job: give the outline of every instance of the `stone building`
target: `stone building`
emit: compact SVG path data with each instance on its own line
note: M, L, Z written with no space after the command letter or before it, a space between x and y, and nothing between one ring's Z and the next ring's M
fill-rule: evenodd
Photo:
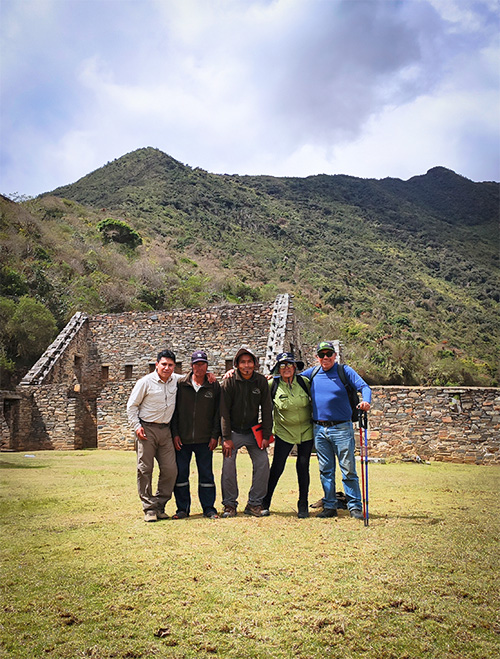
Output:
M131 390L137 379L154 369L157 352L168 347L177 354L177 372L188 372L190 365L190 356L194 349L202 348L208 351L211 370L219 377L232 365L233 356L242 343L251 345L260 358L263 373L268 374L277 353L287 349L311 364L314 346L302 347L291 299L288 295L279 295L274 302L236 305L221 305L208 308L150 312L133 312L93 316L77 313L29 372L15 392L0 392L1 450L83 449L87 448L134 449L134 436L127 423L126 403ZM414 387L374 386L370 416L369 455L375 457L500 464L500 389L473 387Z
M206 308L148 312L132 312L91 316L78 312L20 383L15 393L2 391L2 450L109 448L121 449L134 448L134 438L127 421L126 402L136 380L154 369L157 353L164 348L173 349L177 358L176 372L188 372L190 365L190 355L197 347L206 350L209 356L210 370L220 377L232 366L233 356L242 344L249 344L259 357L264 374L270 371L276 354L284 350L291 350L301 357L302 353L297 325L290 295L278 295L274 302L233 305L228 304Z

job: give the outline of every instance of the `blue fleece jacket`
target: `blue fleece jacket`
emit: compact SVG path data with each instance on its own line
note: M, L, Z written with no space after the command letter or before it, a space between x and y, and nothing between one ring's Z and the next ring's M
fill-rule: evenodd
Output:
M321 367L311 382L311 395L313 407L313 419L324 421L350 421L352 413L346 389L339 376L337 362L326 373ZM350 367L344 365L344 370L347 380L354 389L361 392L363 401L371 403L371 389L363 379ZM311 375L314 369L312 367L300 373L311 380Z

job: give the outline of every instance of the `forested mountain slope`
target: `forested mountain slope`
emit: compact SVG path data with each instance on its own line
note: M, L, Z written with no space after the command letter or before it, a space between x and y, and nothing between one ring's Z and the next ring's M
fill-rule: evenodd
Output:
M76 310L91 312L207 305L223 301L246 301L271 298L278 292L291 292L303 323L303 339L312 345L319 336L343 339L349 359L371 382L420 384L494 384L498 382L499 304L498 250L499 186L494 182L475 183L439 166L407 181L362 179L342 175L283 178L264 176L217 175L185 166L157 149L148 148L129 153L75 182L40 198L17 205L2 199L2 226L5 260L2 295L9 300L31 295L48 307L60 325Z

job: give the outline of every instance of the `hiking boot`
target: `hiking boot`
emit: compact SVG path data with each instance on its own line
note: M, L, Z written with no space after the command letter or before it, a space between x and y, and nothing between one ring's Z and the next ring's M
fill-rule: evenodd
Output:
M361 509L351 509L350 511L350 515L351 517L356 519L363 520L364 518L363 513Z
M158 520L162 520L169 519L169 515L167 514L163 511L160 511L156 513L157 517Z
M179 519L184 519L188 517L188 513L186 511L180 510L173 515L172 519L178 520Z
M317 501L311 504L310 503L310 507L314 509L319 508L323 508L323 499L321 499Z
M147 522L156 522L157 520L157 513L154 511L146 511L144 515L144 521Z
M223 511L221 515L222 518L236 517L237 516L237 512L236 508L231 506L225 505Z
M317 515L318 518L328 518L337 517L337 509L333 508L324 508L322 512Z
M262 517L262 510L263 510L261 505L253 505L247 504L247 505L244 510L244 514L257 517Z
M300 519L304 519L309 517L308 504L307 502L303 503L300 500L297 505L298 505L298 512L297 517Z
M218 519L219 517L219 516L216 511L212 510L205 513L204 512L204 517L208 518L209 519Z

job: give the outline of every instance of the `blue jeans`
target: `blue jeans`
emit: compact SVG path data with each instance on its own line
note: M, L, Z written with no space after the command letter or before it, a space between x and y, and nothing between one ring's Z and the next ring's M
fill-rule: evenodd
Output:
M342 475L343 486L347 501L348 510L362 509L361 496L355 461L355 442L352 421L329 427L314 424L314 440L319 463L320 477L324 492L323 502L324 508L337 508L337 502L335 480L335 458L337 458Z
M183 444L180 450L176 452L176 456L178 475L174 490L177 508L177 512L184 511L189 514L191 505L191 499L189 482L190 466L191 459L193 452L195 455L198 473L198 494L201 506L205 515L212 512L216 512L214 505L216 496L216 489L213 472L213 452L209 448L208 443L196 443L194 444Z

